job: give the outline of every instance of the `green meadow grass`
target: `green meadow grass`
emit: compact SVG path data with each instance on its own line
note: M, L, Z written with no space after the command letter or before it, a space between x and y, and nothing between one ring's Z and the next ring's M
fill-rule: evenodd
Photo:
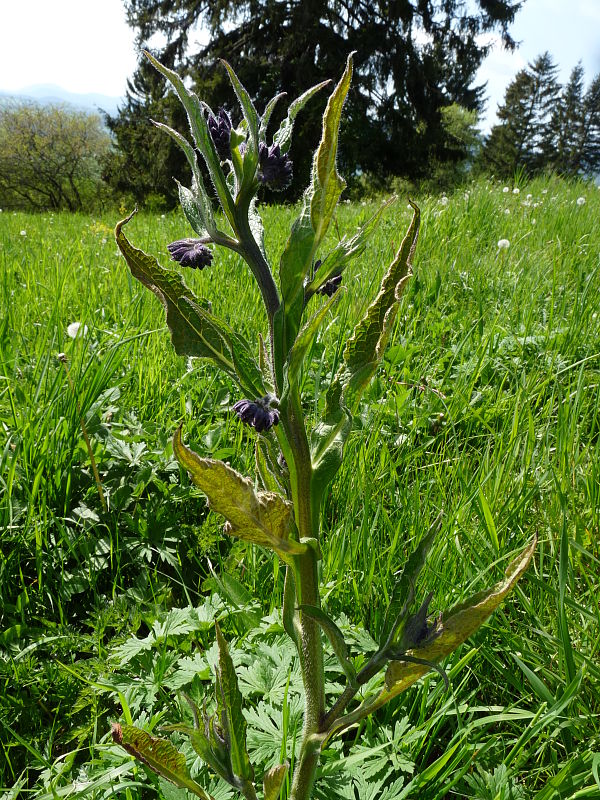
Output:
M423 222L413 273L382 369L370 389L340 471L324 504L322 579L327 612L377 633L395 572L441 510L443 527L421 581L422 593L433 591L432 610L442 609L499 578L508 561L535 533L540 538L534 562L511 598L447 663L450 692L434 673L347 736L338 754L324 754L322 798L346 797L342 769L352 771L353 742L371 772L375 798L600 798L600 316L600 192L594 186L551 179L522 185L518 194L483 180L451 197L418 197ZM238 397L227 380L205 365L174 356L158 301L131 278L111 236L116 216L3 214L0 218L0 531L0 784L11 796L148 797L143 774L109 745L109 723L127 713L139 674L115 667L114 648L149 633L168 609L199 606L214 587L232 613L230 636L251 636L252 622L280 605L283 573L268 555L222 538L221 524L173 461L169 436L183 419L186 438L199 453L225 459L245 474L253 474L253 438L228 410ZM365 309L410 220L405 198L390 209L365 254L344 274L345 293L304 374L303 398L309 419L319 413L330 376L355 318ZM219 251L209 269L185 277L219 314L255 342L265 323L256 288L237 256ZM190 233L180 214L137 216L126 229L133 243L166 261L166 243ZM150 722L173 704L167 648L153 661L153 687L141 704L140 719ZM264 212L268 248L275 258L285 240L295 209L269 207ZM331 241L368 219L375 204L340 205ZM81 427L83 418L109 508L104 510ZM396 784L378 782L377 751L392 765ZM165 636L172 650L190 655L195 645ZM384 732L405 730L401 746ZM73 321L82 325L74 340L66 330ZM59 352L67 357L72 390Z

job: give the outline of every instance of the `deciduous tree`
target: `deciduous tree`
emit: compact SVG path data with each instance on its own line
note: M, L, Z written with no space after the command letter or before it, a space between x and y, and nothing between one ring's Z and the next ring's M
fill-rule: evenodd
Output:
M44 106L32 103L7 102L0 107L0 205L4 208L66 209L73 211L93 205L102 191L101 170L100 163L110 149L110 138L103 126L100 117L59 105Z

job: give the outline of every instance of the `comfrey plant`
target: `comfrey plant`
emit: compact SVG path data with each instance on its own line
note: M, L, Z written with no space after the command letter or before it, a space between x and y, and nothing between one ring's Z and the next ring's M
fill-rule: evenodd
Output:
M340 467L346 443L363 394L380 364L408 280L419 229L419 208L411 202L413 216L405 238L383 278L380 290L352 332L328 387L322 417L309 431L301 397L301 375L318 331L340 298L344 268L363 250L387 203L354 235L320 255L344 182L335 169L340 118L351 80L352 56L329 98L323 117L321 140L314 157L310 184L279 261L278 280L266 254L256 196L261 184L278 190L289 183L293 169L288 155L295 116L324 83L315 86L293 102L269 145L267 135L269 121L280 94L270 101L261 117L231 67L225 64L244 116L237 128L224 109L215 114L187 88L179 76L146 54L155 67L171 82L187 112L194 144L163 124L155 123L176 141L186 155L192 170L192 188L179 187L182 208L198 238L186 238L168 245L171 257L183 267L206 268L213 262L213 246L229 248L244 258L260 289L268 317L268 344L260 337L256 355L241 334L212 314L208 303L194 296L176 270L162 268L155 259L132 246L122 230L131 216L116 225L116 239L133 275L156 294L164 306L176 353L210 360L238 385L241 397L232 408L256 433L256 483L220 461L200 457L183 443L181 427L174 433L173 446L177 459L207 496L212 510L226 518L225 533L275 552L285 565L282 624L297 649L305 693L304 724L299 754L294 765L289 796L293 800L310 799L322 748L333 738L403 692L432 668L443 672L437 664L474 633L516 584L531 560L534 541L509 565L503 581L431 619L428 610L431 594L417 604L417 580L440 523L424 534L396 581L379 636L379 648L357 672L341 630L321 607L318 576L320 516L324 493ZM246 748L246 723L234 668L224 636L216 623L218 650L214 713L192 707L193 724L170 726L189 735L193 748L210 769L247 799L275 800L285 788L288 763L275 765L258 782ZM114 725L113 738L159 774L206 800L211 796L191 777L184 756L169 742L130 725ZM330 707L325 704L324 645L332 648L346 676L347 684ZM223 213L217 218L197 164L197 150L203 158ZM365 685L383 669L386 675L378 694L364 694Z

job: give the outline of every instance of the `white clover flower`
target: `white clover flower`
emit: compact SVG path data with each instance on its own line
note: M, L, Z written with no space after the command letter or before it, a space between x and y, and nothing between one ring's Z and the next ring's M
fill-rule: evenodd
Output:
M585 204L586 202L586 198L582 196L581 196L577 198L576 202L578 206L581 206Z
M500 239L497 243L498 250L505 250L509 248L510 246L510 242L508 239L502 238L504 239Z
M26 236L27 234L26 230L21 230L20 233L21 236Z
M514 187L513 189L513 193L514 195L518 195L520 193L520 189L518 187Z
M81 322L76 321L69 324L67 328L67 333L70 338L75 339L78 335L82 326ZM82 334L84 336L88 334L88 329L86 325L83 325Z
M506 194L507 192L508 194L510 190L508 186L504 186L502 191Z

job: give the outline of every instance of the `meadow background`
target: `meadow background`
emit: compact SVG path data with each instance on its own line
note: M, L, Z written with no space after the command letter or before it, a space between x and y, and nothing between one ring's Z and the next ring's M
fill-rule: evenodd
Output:
M343 465L326 499L322 571L325 607L341 626L360 625L351 653L358 659L373 646L395 573L441 509L442 529L421 581L422 594L433 591L432 610L442 609L499 578L511 557L536 533L540 539L534 561L512 596L479 632L446 661L450 690L434 672L324 753L317 796L387 800L409 798L600 798L600 605L599 601L600 429L600 190L590 183L542 178L513 187L481 179L448 196L419 196L423 226L410 282L383 367L370 388ZM200 454L228 460L238 471L253 475L253 437L229 410L237 398L227 380L203 364L174 356L159 302L131 278L111 234L118 215L0 213L0 531L0 783L6 798L145 797L180 797L110 742L110 721L130 718L151 729L182 719L181 689L200 699L209 686L213 616L222 616L249 708L250 756L268 768L275 750L293 760L301 708L299 671L278 619L284 571L265 552L222 537L222 524L174 461L169 437L183 419L188 442ZM307 416L318 410L351 322L368 303L410 220L404 196L388 212L365 254L343 275L347 291L314 351L302 388ZM221 316L254 341L265 326L257 290L237 256L219 251L211 268L184 276ZM127 228L132 242L167 263L166 244L190 233L181 213L140 213ZM268 248L274 257L283 245L295 207L263 207ZM372 201L340 205L331 241L365 221L377 207ZM104 511L79 421L83 416L108 506ZM333 657L328 662L328 692L334 695L340 672ZM200 772L219 800L231 796ZM82 324L75 339L66 330L74 321ZM58 353L67 357L72 388Z

